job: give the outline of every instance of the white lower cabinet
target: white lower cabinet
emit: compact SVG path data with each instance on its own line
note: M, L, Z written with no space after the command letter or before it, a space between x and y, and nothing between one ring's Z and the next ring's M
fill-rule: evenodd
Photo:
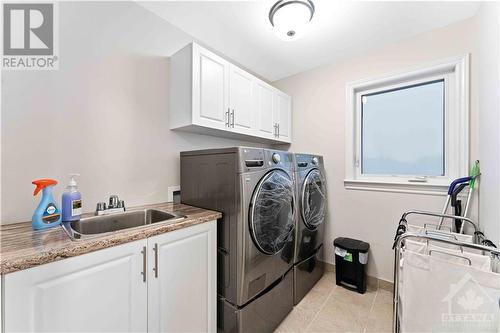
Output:
M4 278L4 318L5 332L147 332L147 283L143 281L143 252L148 240L141 240L48 264L8 274Z
M160 235L148 239L148 246L154 258L149 262L148 279L148 332L216 332L216 223L205 223L181 230Z
M2 320L6 332L216 332L216 222L212 221L150 238L113 247L71 258L8 274L3 277L4 288L2 293L4 313Z

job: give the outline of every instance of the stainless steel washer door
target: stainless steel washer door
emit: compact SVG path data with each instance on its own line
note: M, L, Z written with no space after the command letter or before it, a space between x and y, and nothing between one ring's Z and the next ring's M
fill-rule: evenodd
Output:
M281 251L292 236L294 228L294 186L293 181L289 175L284 171L279 169L275 169L266 174L259 182L254 191L249 210L249 225L253 241L258 249L264 253L269 255L273 255Z
M301 195L301 215L306 227L313 230L317 228L320 224L324 222L326 214L326 207L327 203L326 198L326 185L322 176L318 169L312 169L305 178L302 186Z

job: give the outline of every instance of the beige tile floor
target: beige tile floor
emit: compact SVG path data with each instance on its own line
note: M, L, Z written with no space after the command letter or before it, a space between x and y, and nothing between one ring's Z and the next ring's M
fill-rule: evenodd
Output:
M369 287L365 294L360 294L335 285L335 277L333 272L326 272L322 278L296 307L292 311L275 331L275 333L292 332L392 332L392 293L382 289L376 290Z

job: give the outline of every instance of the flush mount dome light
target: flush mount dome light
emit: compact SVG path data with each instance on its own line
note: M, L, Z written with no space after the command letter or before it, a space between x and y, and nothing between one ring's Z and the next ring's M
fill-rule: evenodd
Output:
M273 5L269 13L269 19L276 33L279 38L288 41L295 40L303 36L310 21L312 20L315 10L314 3L310 0L280 0Z

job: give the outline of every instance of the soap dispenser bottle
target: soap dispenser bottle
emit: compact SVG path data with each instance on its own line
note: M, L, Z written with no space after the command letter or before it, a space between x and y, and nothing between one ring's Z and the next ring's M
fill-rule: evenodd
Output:
M53 196L53 188L57 183L57 181L50 179L40 179L32 182L36 187L33 195L36 196L42 189L42 198L32 217L32 226L34 230L38 230L52 227L61 224L61 215L59 209L58 209Z
M70 174L70 180L66 189L62 196L62 221L67 222L80 220L82 212L82 205L81 194L78 190L77 184L75 178L80 174Z

